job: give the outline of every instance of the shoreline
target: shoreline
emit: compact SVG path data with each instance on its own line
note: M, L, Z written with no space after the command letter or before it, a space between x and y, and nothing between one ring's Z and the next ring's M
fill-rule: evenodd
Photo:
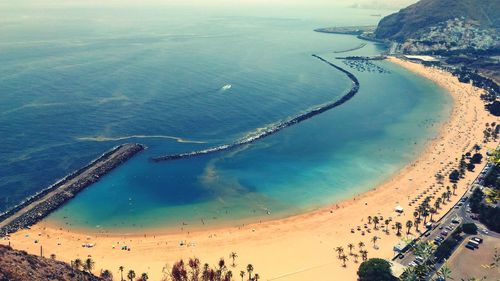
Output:
M47 254L54 253L58 259L66 261L91 255L96 262L96 273L101 267L115 271L121 265L139 272L147 272L154 281L162 276L161 270L166 263L171 264L180 258L199 257L203 262L214 263L221 257L227 257L232 250L238 253L237 266L234 271L244 270L247 263L252 263L259 274L266 280L327 280L333 274L341 280L355 280L357 265L349 255L348 267L342 267L333 249L338 246L346 248L347 242L357 245L359 240L365 244L370 257L393 258L392 247L402 238L396 236L393 229L387 234L370 226L370 232L350 231L365 224L367 215L390 217L403 224L412 217L413 209L417 203L411 205L412 199L429 190L441 190L447 185L439 186L434 176L438 171L446 175L457 164L455 159L478 143L482 144L482 127L485 122L498 121L486 112L479 95L482 91L468 84L459 83L457 78L446 72L390 57L389 61L433 81L451 95L453 102L450 118L442 124L436 137L428 142L418 157L375 188L346 200L309 212L286 218L236 227L225 227L209 230L156 235L110 235L106 233L79 233L49 226L43 221L28 229L21 230L11 235L10 239L0 243L12 243L13 247L37 254L42 244ZM457 194L463 193L485 163L484 162L472 172L468 172L458 185ZM453 196L452 201L446 204L433 219L438 220L458 200L459 196ZM399 215L393 210L396 205L402 206L405 211ZM122 251L113 247L128 245L132 251ZM376 247L372 247L371 237L380 236ZM96 245L91 248L81 247L82 243L92 243ZM415 236L419 236L414 229L410 233Z

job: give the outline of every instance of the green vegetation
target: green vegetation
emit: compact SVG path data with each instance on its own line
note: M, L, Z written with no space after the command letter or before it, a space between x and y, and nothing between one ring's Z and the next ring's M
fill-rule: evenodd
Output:
M440 244L437 248L435 254L436 259L440 261L449 258L453 251L459 243L459 239L456 238L458 237L449 237Z
M165 277L161 280L178 281L230 281L235 280L236 276L226 265L225 261L221 258L216 266L212 268L207 262L202 267L200 260L196 258L192 258L186 263L182 260L180 260L174 264L171 268L164 268ZM238 275L240 276L242 280L258 281L260 277L259 273L254 273L254 268L252 264L248 264L246 267L246 271L240 271ZM230 254L230 258L236 257L238 255L233 255L234 252ZM248 280L243 278L248 275Z
M498 219L500 216L500 208L496 207L497 206L492 206L483 202L484 197L484 193L477 187L473 192L472 197L471 195L470 201L471 211L479 215L479 220L484 224L490 229L499 233L500 229L500 220Z
M473 223L466 223L462 225L462 231L467 234L477 234L477 226Z
M500 165L495 165L494 167L493 165L491 172L484 178L484 182L483 185L489 187L493 187L493 188L497 187L497 191L500 187Z
M391 266L390 262L383 259L373 258L363 262L360 266L357 273L360 281L384 281L399 280L392 275Z
M449 178L451 182L457 182L460 178L460 174L458 170L456 169L454 170L450 173Z

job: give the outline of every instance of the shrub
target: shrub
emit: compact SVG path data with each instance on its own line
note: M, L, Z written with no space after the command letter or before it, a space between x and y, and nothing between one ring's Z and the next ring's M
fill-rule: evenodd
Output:
M455 169L456 170L454 170L450 173L449 178L451 182L455 182L459 180L460 176L460 175L459 171Z
M458 239L457 239L453 237L449 237L448 239L444 240L442 244L440 244L436 250L435 255L436 259L440 261L444 260L450 256L454 249L458 244L459 243Z
M387 260L376 258L372 258L362 263L359 268L357 273L360 281L388 281L397 280L392 274L391 268L391 264Z
M462 225L462 231L467 234L477 234L477 226L473 223L467 223Z
M481 163L483 157L480 153L476 153L472 156L471 161L472 164L477 164Z

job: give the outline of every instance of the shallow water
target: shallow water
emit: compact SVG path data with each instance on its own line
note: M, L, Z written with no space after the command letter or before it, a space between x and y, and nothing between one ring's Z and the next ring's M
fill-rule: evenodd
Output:
M197 226L284 216L313 209L362 192L381 182L414 158L428 139L436 135L437 125L448 115L450 99L432 83L387 62L374 62L391 73L361 72L342 63L333 52L358 46L361 41L352 36L315 33L313 29L321 26L375 23L379 19L368 16L374 11L341 11L318 18L311 17L312 11L293 11L256 17L252 12L216 11L193 15L189 10L175 11L163 9L133 11L126 9L99 14L89 11L15 11L22 16L4 18L0 27L3 35L0 44L0 211L10 207L118 144L133 141L147 144L148 149L81 193L74 199L49 217L50 222L71 224L75 228L95 228L118 231L132 231L161 226L175 227L186 223ZM232 151L188 159L158 163L148 161L151 157L197 150L231 142L254 130L340 97L350 88L350 81L342 73L314 58L310 54L317 54L351 71L360 81L360 92L345 104L259 141ZM369 42L366 47L341 55L376 55L384 49ZM143 16L133 20L123 20L124 15ZM350 12L356 16L345 17Z

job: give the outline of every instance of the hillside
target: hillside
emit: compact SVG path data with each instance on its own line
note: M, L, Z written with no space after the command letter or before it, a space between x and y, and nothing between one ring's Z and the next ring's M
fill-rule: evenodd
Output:
M26 252L14 250L8 246L0 245L0 281L23 281L31 280L64 281L68 280L91 281L100 281L102 279L87 273L74 269L66 263L36 256L27 254Z
M423 29L428 28L451 19L459 18L463 17L467 20L475 22L483 28L500 28L500 1L476 0L422 0L382 19L379 24L375 32L375 36L380 39L386 39L395 40L401 42L413 37Z

